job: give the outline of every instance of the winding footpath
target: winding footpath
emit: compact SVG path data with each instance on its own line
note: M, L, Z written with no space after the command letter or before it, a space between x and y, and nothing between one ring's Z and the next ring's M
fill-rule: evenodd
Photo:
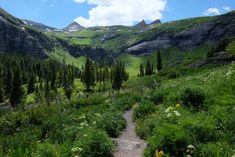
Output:
M114 157L142 157L144 150L145 146L146 148L146 143L137 136L135 132L135 128L136 126L132 119L132 116L133 110L130 110L126 112L123 115L127 122L127 127L115 141L117 142L117 149L115 153L114 152Z

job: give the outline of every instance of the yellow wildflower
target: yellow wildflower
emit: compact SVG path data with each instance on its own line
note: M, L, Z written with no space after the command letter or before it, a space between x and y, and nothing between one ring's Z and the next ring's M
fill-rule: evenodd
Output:
M159 150L156 150L155 157L162 157L164 154L163 150L157 151Z
M177 103L176 108L180 108L181 106L182 105L178 104Z

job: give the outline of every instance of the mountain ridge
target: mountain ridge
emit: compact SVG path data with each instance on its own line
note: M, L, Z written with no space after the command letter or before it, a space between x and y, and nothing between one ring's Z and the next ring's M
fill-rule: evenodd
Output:
M28 53L41 56L48 57L48 53L55 51L56 48L61 48L75 57L83 56L87 56L99 61L105 58L115 59L123 53L127 53L135 55L147 55L152 53L157 49L161 49L165 50L173 48L177 48L183 51L191 50L204 45L216 45L221 40L225 38L231 38L235 36L235 11L230 12L222 15L211 17L200 17L187 19L164 23L160 23L160 20L154 21L148 25L144 20L139 23L144 25L144 29L135 27L121 26L93 27L87 29L76 23L71 23L72 28L67 30L68 33L60 31L42 32L37 28L26 25L19 19L14 17L3 10L0 10L0 26L1 30L0 35L0 51L5 52L15 52ZM12 31L17 34L13 36Z

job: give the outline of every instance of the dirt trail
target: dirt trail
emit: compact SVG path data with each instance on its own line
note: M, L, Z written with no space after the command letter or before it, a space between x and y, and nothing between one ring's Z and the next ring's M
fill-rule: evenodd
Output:
M132 115L133 111L132 110L128 110L130 111L125 112L124 117L126 119L127 123L127 127L121 134L119 138L115 139L117 143L117 149L115 153L114 152L114 157L142 157L145 146L146 148L146 143L137 136L135 132L135 128L136 126L132 119Z

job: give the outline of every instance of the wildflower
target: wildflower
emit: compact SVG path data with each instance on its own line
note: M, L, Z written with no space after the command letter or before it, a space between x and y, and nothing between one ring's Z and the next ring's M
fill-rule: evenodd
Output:
M179 117L180 116L182 115L177 111L174 111L175 115Z
M167 115L167 119L168 118L172 117L172 113L168 113Z
M180 108L181 106L182 105L178 104L177 103L176 108Z
M78 148L76 147L74 147L74 149L73 147L71 151L73 152L77 152Z
M139 105L138 104L134 104L133 107L133 109L137 108Z
M168 107L165 111L165 112L169 112L174 109L174 108L170 106L171 107Z
M162 157L164 154L163 150L157 151L159 150L156 150L155 155L155 157Z
M95 116L100 117L102 115L99 113L95 113Z
M187 148L187 152L186 150L187 155L193 155L195 150L196 150L194 146L192 145L188 145Z

